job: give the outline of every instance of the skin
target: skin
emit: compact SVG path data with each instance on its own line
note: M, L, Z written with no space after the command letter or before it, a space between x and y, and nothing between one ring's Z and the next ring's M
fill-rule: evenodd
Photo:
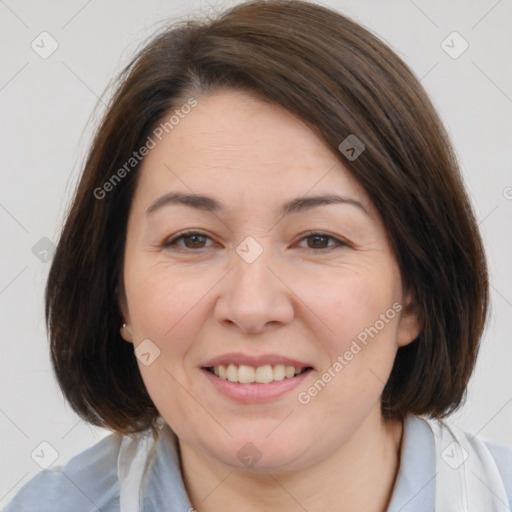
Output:
M280 106L264 103L245 92L225 89L198 98L198 105L153 148L143 162L128 221L124 268L125 295L121 305L127 327L121 330L124 339L137 345L149 338L161 353L148 367L139 361L140 371L148 391L161 415L178 436L184 481L193 506L200 512L227 510L318 511L386 511L398 470L403 425L400 420L383 420L380 410L381 396L398 348L416 339L420 329L409 294L403 289L400 272L380 217L365 192L345 168L339 155L334 154L306 125ZM240 404L219 393L205 377L201 366L209 359L232 351L254 355L276 353L307 362L315 368L299 388L264 404ZM357 335L373 324L397 302L403 308L306 406L298 402L297 393L310 387L350 346ZM277 211L284 202L294 198L335 192L360 202L367 211L349 204L330 204L284 217ZM227 207L215 213L175 204L145 213L155 200L170 191L210 195ZM247 263L235 250L248 235L254 238L264 251L253 263ZM255 466L247 468L236 455L248 441L257 447L262 456ZM165 242L188 229L197 230L207 238L181 239L175 246L163 247ZM335 239L307 239L310 231L326 232Z

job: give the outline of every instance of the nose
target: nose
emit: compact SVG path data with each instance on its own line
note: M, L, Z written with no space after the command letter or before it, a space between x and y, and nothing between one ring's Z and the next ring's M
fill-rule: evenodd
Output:
M266 248L255 261L249 262L235 252L233 256L233 268L222 281L218 299L215 308L215 314L216 320L229 326L235 326L245 333L254 333L266 331L271 327L289 323L294 318L294 308L293 293L287 285L285 276L279 271L279 267L270 254L270 249Z

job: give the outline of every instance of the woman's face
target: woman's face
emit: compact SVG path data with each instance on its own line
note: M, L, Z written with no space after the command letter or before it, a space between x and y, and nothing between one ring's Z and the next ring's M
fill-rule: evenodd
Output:
M399 346L412 342L419 330L403 293L400 273L381 220L363 189L344 168L339 155L333 154L313 132L286 110L238 91L224 90L207 97L198 97L198 104L144 158L128 221L124 268L126 299L123 309L128 327L122 331L125 339L135 344L141 376L157 409L182 442L195 451L235 467L300 468L324 459L370 421L380 421L380 398ZM323 196L340 196L341 200L322 200Z

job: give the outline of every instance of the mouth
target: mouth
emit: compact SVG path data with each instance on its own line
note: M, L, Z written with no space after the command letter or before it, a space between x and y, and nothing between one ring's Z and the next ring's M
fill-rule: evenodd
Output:
M272 365L268 364L256 367L251 365L228 363L230 364L223 364L202 368L220 379L234 383L255 385L256 384L267 384L293 378L304 373L311 371L313 368L309 366L305 367L298 367L291 365L280 364Z
M301 385L316 369L304 362L274 354L275 355L250 356L242 354L226 354L206 362L201 368L202 373L214 392L241 404L249 404L268 403L281 397L285 397L287 393Z

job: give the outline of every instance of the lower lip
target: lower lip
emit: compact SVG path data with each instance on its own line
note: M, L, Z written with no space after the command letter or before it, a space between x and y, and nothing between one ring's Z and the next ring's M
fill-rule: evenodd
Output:
M206 377L219 392L232 399L240 403L248 404L251 403L263 403L279 397L297 387L308 377L312 370L309 370L291 378L286 378L280 381L276 381L266 384L253 383L247 384L237 383L222 379L216 376L202 367L202 371Z

